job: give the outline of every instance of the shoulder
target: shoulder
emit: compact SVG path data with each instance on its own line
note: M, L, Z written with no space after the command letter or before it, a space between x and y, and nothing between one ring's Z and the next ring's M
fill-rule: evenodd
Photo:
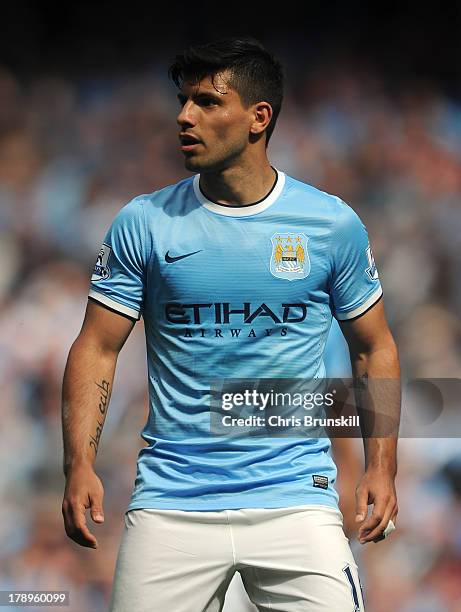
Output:
M193 201L193 182L194 176L191 176L169 185L150 193L141 194L135 197L123 207L125 214L132 215L143 215L149 219L154 218L163 212L165 212L170 215L178 208L183 208L190 205Z
M330 217L333 222L345 218L357 216L355 212L348 203L347 203L338 196L322 190L312 185L290 176L286 175L285 180L287 197L298 203L300 208L310 212L316 211L326 217Z
M164 211L167 207L171 207L173 202L184 202L187 198L185 197L188 191L192 189L192 185L193 177L189 177L178 182L164 187L153 192L136 195L122 206L116 215L114 221L115 225L126 225L134 222L145 223L147 218L155 217L160 211Z
M166 206L165 205L169 202L179 197L182 197L193 188L193 183L194 175L181 180L173 184L168 185L151 193L139 195L134 199L146 207L152 206L157 208Z

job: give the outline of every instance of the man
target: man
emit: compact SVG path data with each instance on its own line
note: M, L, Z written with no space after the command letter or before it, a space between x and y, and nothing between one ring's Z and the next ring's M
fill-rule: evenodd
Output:
M355 376L365 379L399 379L398 353L384 317L382 291L363 224L351 208L339 199L291 178L269 164L266 149L281 107L283 88L282 66L256 40L227 39L186 49L169 70L179 89L179 140L186 167L196 175L153 193L135 198L119 212L107 234L94 272L83 328L70 351L63 384L64 467L67 480L63 504L66 533L79 544L96 548L98 543L86 524L85 509L90 508L93 521L103 522L103 486L93 468L111 392L117 356L136 321L143 314L148 354L150 413L142 435L147 444L139 453L136 481L127 513L115 574L111 610L212 612L222 609L226 589L235 571L239 571L251 600L262 610L363 611L357 568L344 533L335 488L336 469L329 453L328 437L240 436L214 435L210 430L211 389L236 379L317 379L325 376L322 354L333 314L339 320L348 342ZM366 471L356 491L360 542L378 541L397 512L395 488L396 437L365 437ZM387 409L398 415L398 396L386 398Z

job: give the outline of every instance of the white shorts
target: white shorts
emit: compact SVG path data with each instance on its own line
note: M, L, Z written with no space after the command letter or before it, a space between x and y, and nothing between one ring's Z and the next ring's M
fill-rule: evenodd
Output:
M310 505L275 509L244 509L207 512L151 509L131 510L125 514L125 524L116 565L110 608L110 612L220 612L223 608L226 591L235 572L240 572L247 594L259 611L298 612L364 612L363 601L356 563L342 527L342 513L338 510L328 506Z

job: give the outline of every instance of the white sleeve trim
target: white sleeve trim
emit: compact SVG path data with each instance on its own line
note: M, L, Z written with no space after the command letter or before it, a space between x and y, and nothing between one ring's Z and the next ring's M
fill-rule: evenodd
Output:
M381 285L365 302L358 307L352 311L345 313L336 313L335 317L338 320L346 320L354 318L361 314L367 310L381 297L383 292Z
M129 316L138 320L139 320L140 316L140 312L116 301L99 292L98 292L93 289L90 289L88 296L98 301L116 311Z

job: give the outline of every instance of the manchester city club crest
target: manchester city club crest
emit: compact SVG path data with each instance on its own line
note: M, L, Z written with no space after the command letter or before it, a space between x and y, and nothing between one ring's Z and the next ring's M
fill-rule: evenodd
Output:
M310 261L307 249L308 237L302 233L278 233L273 235L271 239L272 245L272 251L270 263L270 271L275 277L290 280L297 280L307 277L310 271Z

